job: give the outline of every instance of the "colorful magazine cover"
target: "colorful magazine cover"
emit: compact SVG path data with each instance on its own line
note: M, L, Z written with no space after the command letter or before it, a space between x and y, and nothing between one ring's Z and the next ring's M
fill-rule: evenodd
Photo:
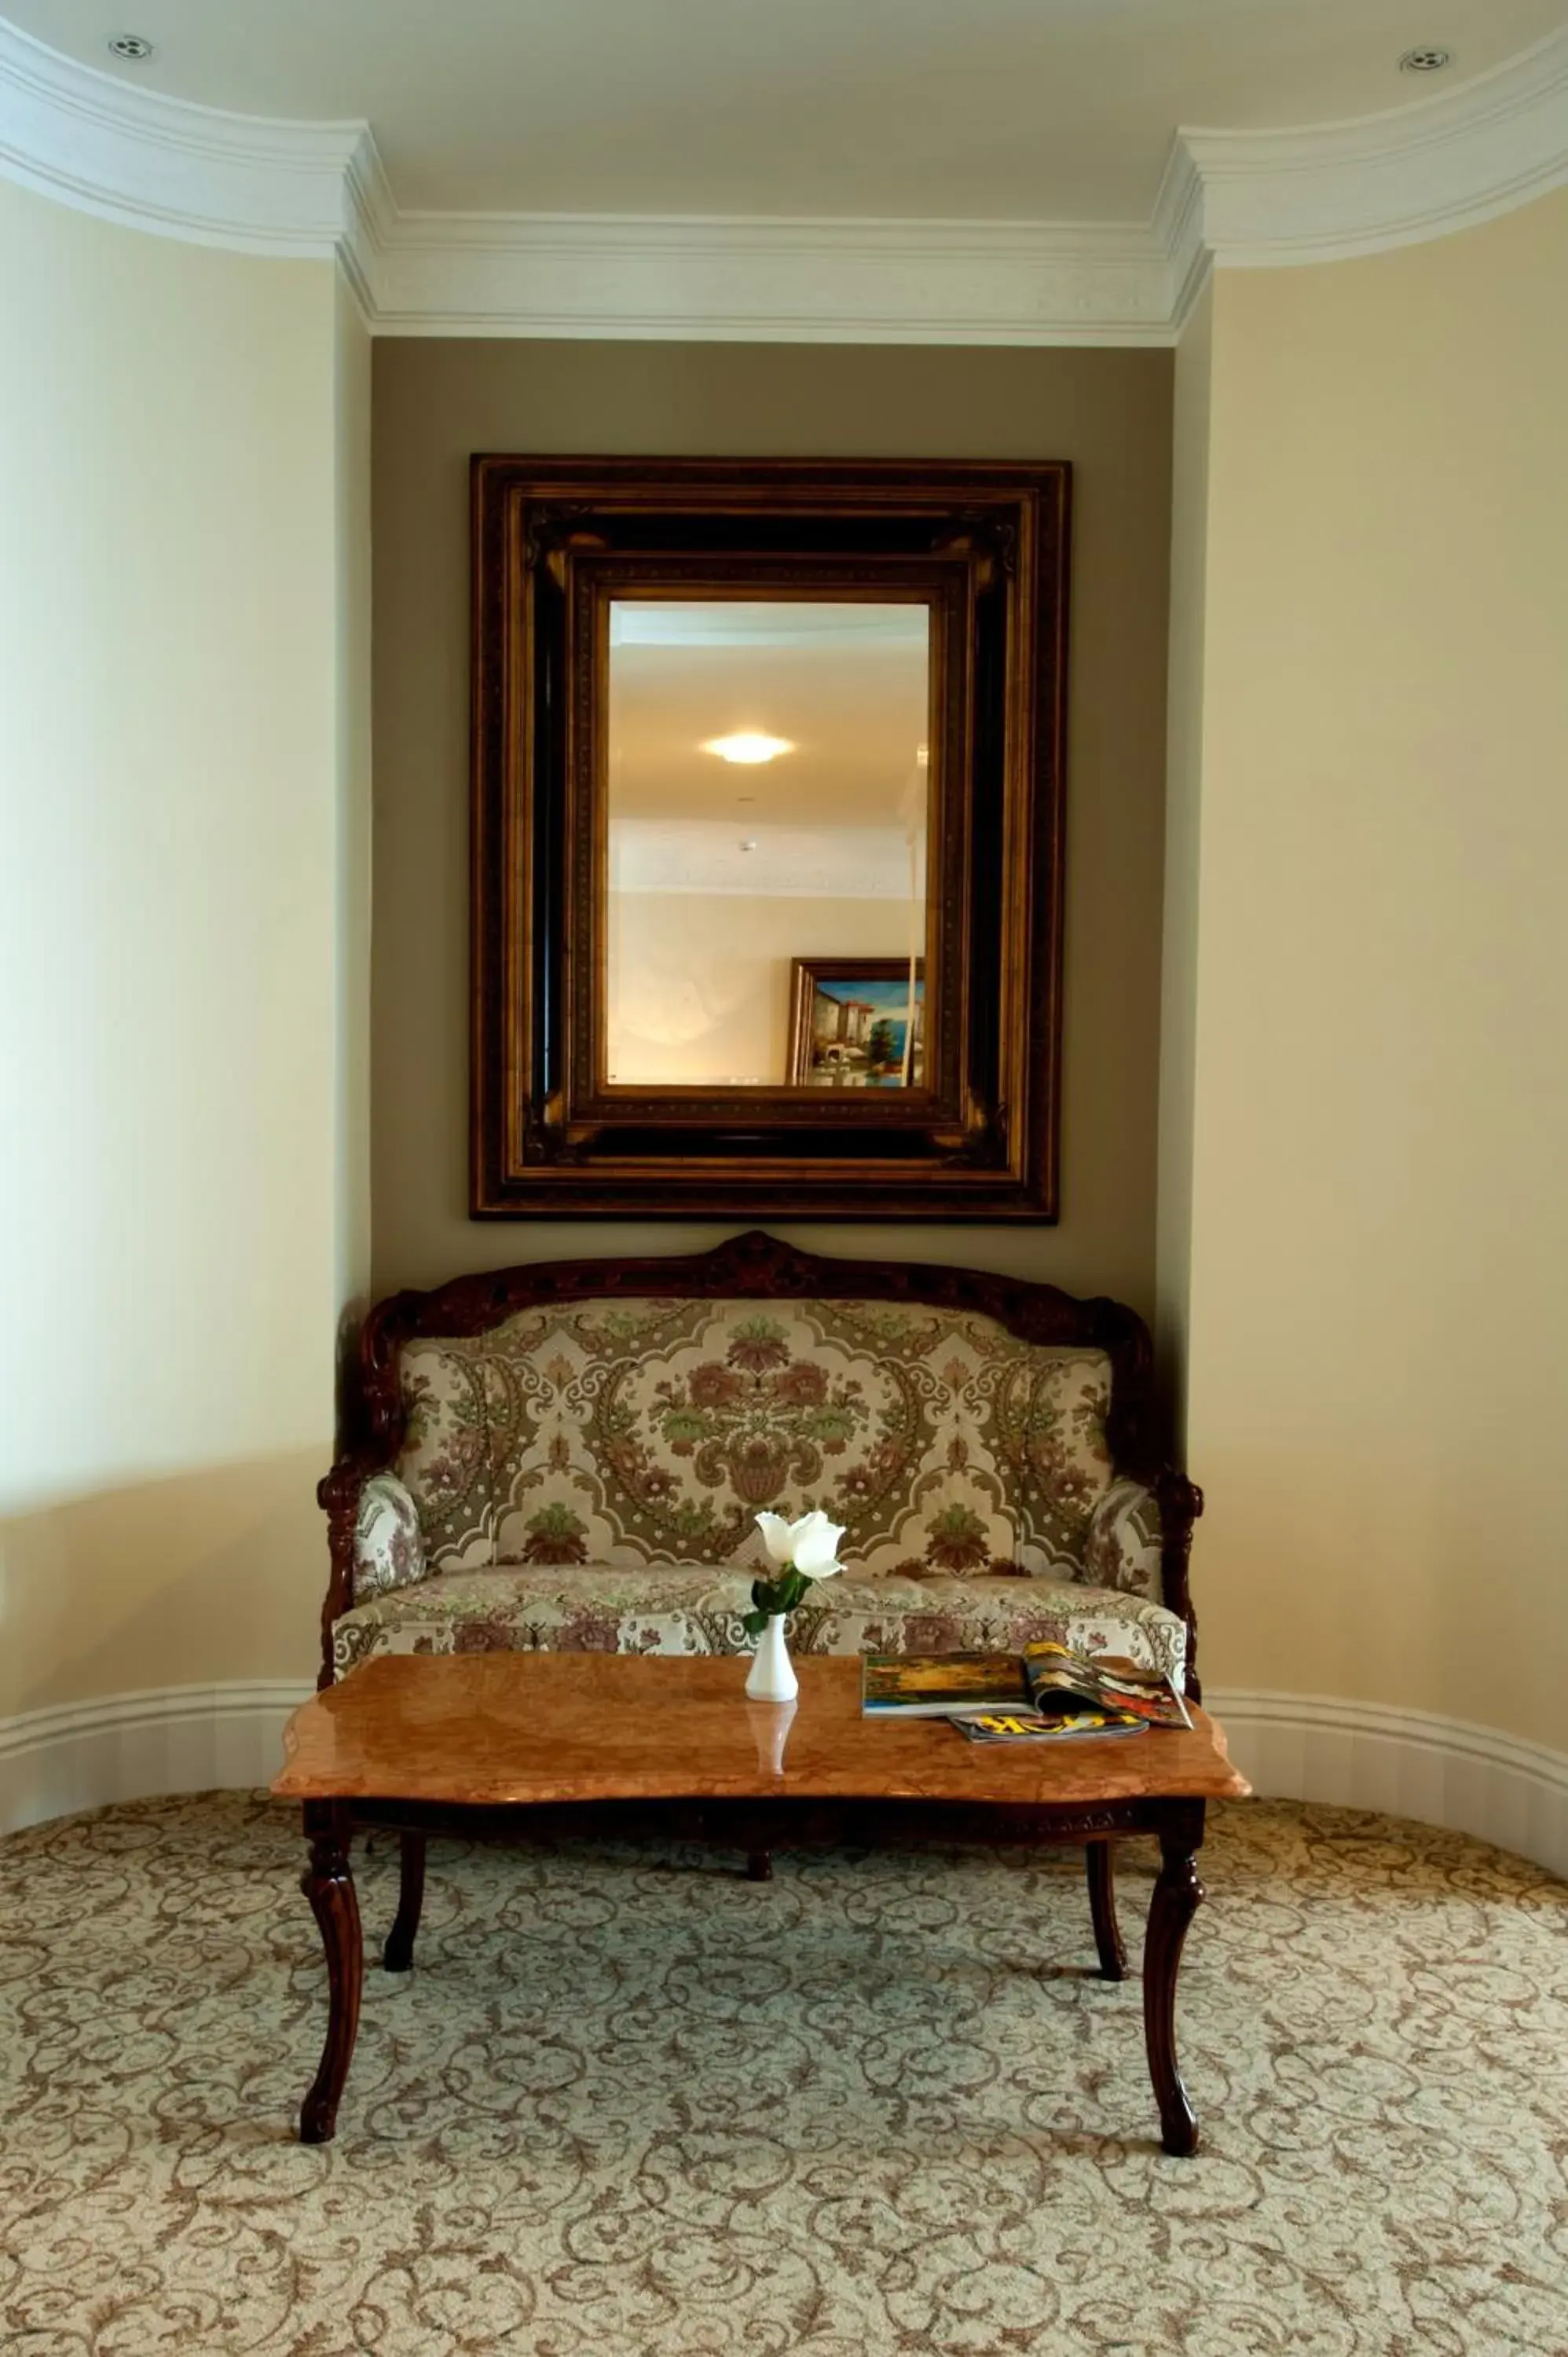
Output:
M1067 1712L1047 1716L1027 1708L1014 1711L951 1713L951 1722L971 1742L1008 1744L1136 1735L1149 1731L1149 1721L1132 1714L1096 1711Z
M1015 1655L972 1652L936 1655L870 1655L863 1658L863 1710L868 1715L905 1717L946 1716L956 1710L1022 1705L1027 1702L1022 1661Z

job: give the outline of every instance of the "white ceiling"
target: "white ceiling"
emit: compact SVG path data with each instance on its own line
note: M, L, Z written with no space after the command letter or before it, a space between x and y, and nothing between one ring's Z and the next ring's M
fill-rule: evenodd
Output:
M1568 0L3 0L4 16L40 40L140 88L244 113L307 119L369 118L401 207L558 212L847 216L912 220L1145 221L1177 124L1250 129L1370 114L1458 84L1568 24ZM1450 47L1456 63L1443 76L1417 79L1396 71L1398 54L1424 42ZM158 44L150 65L118 67L104 49L108 35L127 29Z
M918 759L929 733L928 609L852 608L849 628L768 635L767 624L791 609L759 604L730 608L732 635L624 640L618 632L610 659L608 764L611 820L725 823L738 839L765 828L887 827L902 844L906 806L921 782ZM707 741L742 729L781 737L793 749L764 766L733 765L704 749ZM666 620L695 622L714 607L665 606ZM844 608L807 604L795 614L827 619ZM881 631L853 626L866 610L890 623ZM757 624L749 636L741 628L748 614Z

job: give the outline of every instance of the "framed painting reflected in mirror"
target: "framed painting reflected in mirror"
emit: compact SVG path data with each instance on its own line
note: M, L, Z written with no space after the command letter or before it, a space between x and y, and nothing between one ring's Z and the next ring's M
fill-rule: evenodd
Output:
M484 458L474 461L472 1211L476 1216L694 1215L1047 1220L1056 1216L1069 472L1066 467Z
M924 959L912 949L907 958L796 959L793 963L790 1005L790 1039L788 1078L792 1086L920 1089L924 1075Z

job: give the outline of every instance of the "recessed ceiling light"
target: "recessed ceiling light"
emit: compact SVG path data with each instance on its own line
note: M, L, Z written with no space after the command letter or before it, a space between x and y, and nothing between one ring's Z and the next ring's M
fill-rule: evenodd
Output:
M1442 70L1453 63L1452 51L1438 45L1423 45L1405 51L1398 59L1399 70L1403 72L1420 74Z
M155 54L155 45L149 38L131 33L124 33L110 37L106 45L111 54L123 61L144 62L152 59Z
M761 732L739 731L725 737L705 741L701 748L732 764L751 765L765 764L796 748L791 742Z

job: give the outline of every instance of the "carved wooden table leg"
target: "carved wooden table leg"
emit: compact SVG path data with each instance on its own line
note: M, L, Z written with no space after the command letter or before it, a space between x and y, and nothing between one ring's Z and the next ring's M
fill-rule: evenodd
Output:
M1116 1915L1112 1845L1102 1840L1086 1843L1085 1857L1091 1917L1101 1975L1112 1982L1126 1978L1126 1954Z
M328 1965L329 2001L328 2030L318 2071L302 2105L299 2134L302 2143L316 2144L330 2141L357 2036L362 1982L362 1946L360 1917L349 1856L350 1832L346 1813L332 1803L306 1803L304 1812L306 1835L310 1844L310 1864L301 1882L320 1930Z
M1172 2155L1189 2156L1198 2146L1198 2126L1176 2060L1175 2000L1178 1967L1187 1929L1205 1892L1194 1861L1205 1832L1203 1804L1173 1803L1161 1829L1162 1867L1152 1899L1144 1956L1144 2013L1148 2065L1161 2120L1163 2147Z
M400 1894L396 1915L383 1949L383 1970L395 1973L407 1972L412 1966L413 1944L421 1918L425 1872L425 1836L423 1832L405 1830L400 1834Z

